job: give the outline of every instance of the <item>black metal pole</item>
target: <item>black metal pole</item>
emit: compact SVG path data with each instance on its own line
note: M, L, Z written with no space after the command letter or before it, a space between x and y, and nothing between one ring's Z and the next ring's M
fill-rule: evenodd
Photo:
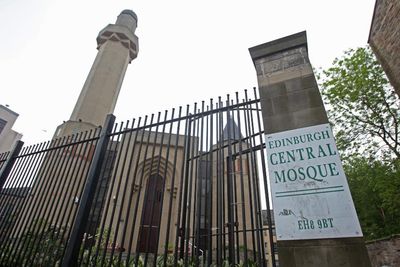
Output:
M244 187L244 179L243 156L243 143L244 143L242 134L241 133L241 127L240 112L238 108L237 110L237 117L239 136L237 137L239 141L239 166L240 174L239 172L240 182L240 193L242 212L242 220L243 238L243 242L245 247L244 256L244 261L247 266L248 262L248 253L247 234L246 227L247 229L246 220L246 208L245 203L249 200L245 198ZM237 92L236 93L236 103L238 106L239 102L239 96ZM251 191L251 187L249 184L248 187L249 191ZM252 214L253 210L250 210L250 214Z
M248 176L249 194L249 201L251 213L251 227L253 254L253 261L258 263L259 266L261 266L261 260L259 256L260 253L256 253L256 251L260 252L260 245L259 234L255 235L255 223L257 228L259 228L256 212L257 211L256 206L256 200L255 187L252 181L254 182L255 170L253 165L255 161L254 158L254 153L253 149L254 145L252 138L251 137L248 141L250 149L247 153L250 155L246 157L246 163L248 172ZM250 119L249 110L251 106L246 106L244 119L245 121L245 127L246 137L251 136ZM246 102L244 99L243 101L245 104ZM249 161L251 161L251 165ZM258 256L256 260L257 254ZM256 240L257 237L257 242Z
M206 208L208 212L206 216L207 220L206 221L207 226L206 228L208 233L207 240L207 248L208 252L207 259L207 266L211 266L212 262L212 228L213 196L213 172L212 168L213 164L213 151L207 156L207 165L206 186L207 184L206 191ZM213 118L214 114L210 114L210 140L209 147L207 144L207 150L212 151L213 143ZM210 110L213 111L213 99L210 99Z
M188 140L186 144L187 145L186 149L187 149L185 156L186 165L185 168L185 173L183 178L184 180L184 188L181 187L181 191L183 192L183 200L184 201L180 202L182 206L181 226L180 231L180 247L179 245L180 250L179 257L181 260L184 256L185 247L186 227L186 219L187 205L187 201L188 195L187 197L189 175L190 165L191 150L189 149L195 144L192 144L191 136L191 132L192 128L191 129L192 120L188 119L188 132L187 130L188 137L187 135ZM180 213L178 213L179 217Z
M195 266L198 266L199 243L200 231L201 203L202 181L202 175L201 170L203 162L204 152L203 154L204 148L203 149L204 137L204 105L205 101L202 101L202 106L199 119L200 120L198 130L197 136L199 139L197 147L198 147L197 153L199 157L191 163L198 167L196 167L194 180L195 180L193 197L192 197L194 201L193 206L193 222L192 227L193 231L192 244L192 259L191 259Z
M267 212L268 227L269 235L270 249L270 253L272 261L272 266L275 267L276 265L275 252L275 248L274 250L275 245L273 239L273 233L272 228L273 224L271 214L271 210L269 202L269 190L267 181L266 164L266 160L263 152L262 151L261 156L262 169L263 177L264 187ZM261 119L260 112L256 112L257 116L257 120L258 128L261 129ZM253 88L255 98L257 99L256 88ZM263 136L259 135L261 145L263 142L262 137ZM259 109L258 104L259 103L255 103L257 111Z
M183 238L181 234L181 222L183 221L181 216L181 212L185 207L182 202L183 194L183 183L185 179L186 175L186 169L188 168L188 164L190 151L190 141L191 121L189 117L189 110L190 106L187 104L186 113L185 131L184 140L184 158L183 163L181 166L181 178L179 182L179 193L178 208L176 228L175 248L174 255L174 266L177 266L178 256L178 245L179 241ZM182 258L183 251L181 250L184 246L179 246L179 257Z
M62 267L67 267L76 266L80 248L88 220L89 214L96 188L98 182L102 164L105 156L110 134L115 120L115 116L111 114L108 114L104 126L100 134L100 138L95 151L92 163L90 167L87 180L84 189L73 227L62 262Z
M194 105L193 115L196 115L193 118L193 135L194 137L192 143L190 161L190 172L188 177L189 181L188 196L184 202L187 203L187 207L184 211L185 215L185 224L183 234L184 232L184 243L186 240L185 250L186 252L184 260L184 265L187 267L188 263L190 236L190 226L192 211L192 204L193 182L195 178L194 175L194 157L199 155L198 150L199 152L199 129L198 131L199 123L195 121L198 120L197 115L201 112L197 108L197 102ZM187 219L186 217L187 213Z
M227 109L227 126L228 132L227 130L228 146L228 154L226 158L227 174L227 198L228 226L228 234L229 264L235 264L235 252L234 248L235 244L234 227L235 222L234 221L234 214L233 203L234 205L233 196L233 180L232 151L232 143L230 130L232 126L231 127L230 111L231 110ZM229 95L227 95L227 99L226 104L228 108L230 101L229 99Z
M164 255L166 256L169 243L170 234L172 206L172 201L174 197L175 183L175 175L177 168L177 161L178 149L177 149L179 142L179 136L181 121L178 121L178 125L177 126L175 144L172 146L175 148L174 155L173 167L172 176L172 180L170 186L170 194L168 208L168 217L166 231L166 235L164 249ZM181 116L182 108L180 105L179 109L178 118L182 117ZM166 263L167 257L165 256L164 257L163 266L166 266ZM174 247L174 250L177 251L177 247ZM184 161L182 161L182 165L184 165ZM172 134L172 132L169 133Z

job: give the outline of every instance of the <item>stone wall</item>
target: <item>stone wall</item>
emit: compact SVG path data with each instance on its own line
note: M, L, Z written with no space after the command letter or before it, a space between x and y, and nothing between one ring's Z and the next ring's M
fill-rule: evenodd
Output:
M380 62L386 73L391 83L394 87L398 95L400 96L400 55L399 57L400 49L400 1L396 0L376 0L375 8L372 20L369 38L368 41L377 58Z
M370 259L373 267L396 267L400 266L400 234L386 238L367 242L366 244Z

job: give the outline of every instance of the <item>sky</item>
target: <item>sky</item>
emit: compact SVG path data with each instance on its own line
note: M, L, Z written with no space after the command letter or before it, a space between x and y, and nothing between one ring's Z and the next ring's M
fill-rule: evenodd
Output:
M256 74L248 48L289 35L306 30L310 61L314 68L328 68L334 59L342 55L345 50L367 45L368 37L375 0L317 0L289 1L249 0L245 1L231 0L210 1L176 0L165 1L147 0L125 1L82 1L38 0L34 1L10 0L0 0L0 102L20 115L13 129L23 134L22 140L28 145L51 139L57 126L69 118L96 55L96 38L99 31L109 24L114 22L123 9L132 9L138 15L138 27L135 34L139 37L139 55L128 67L114 114L118 122L188 104L239 92L257 86Z

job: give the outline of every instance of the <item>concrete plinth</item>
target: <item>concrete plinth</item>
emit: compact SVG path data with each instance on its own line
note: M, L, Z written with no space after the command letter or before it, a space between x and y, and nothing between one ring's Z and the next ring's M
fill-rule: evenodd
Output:
M328 124L328 119L308 56L306 33L301 32L296 34L289 36L251 48L249 50L257 72L264 126L266 135L284 132L312 126ZM277 241L279 260L279 266L286 267L337 267L341 266L352 267L371 266L362 235L359 231L353 231L348 237L342 238L340 230L337 230L339 238L319 238L318 234L332 236L332 232L329 234L315 231L315 236L310 235L309 239L296 238L296 233L281 238L277 235ZM309 220L300 214L294 215L288 206L288 214L275 214L275 218L282 215L295 216L304 220ZM355 216L349 220L354 222L354 228L359 229L359 221ZM317 189L308 189L302 188L301 192L311 192L311 190L320 190L321 185L317 185ZM303 204L308 211L313 209L313 203ZM294 231L299 231L293 223ZM282 198L276 198L276 201L283 201ZM351 197L349 197L353 208ZM337 207L341 209L345 207Z
M337 239L302 240L290 241L278 241L279 266L286 267L314 267L312 266L321 267L369 267L371 266L370 262L363 238L339 238Z

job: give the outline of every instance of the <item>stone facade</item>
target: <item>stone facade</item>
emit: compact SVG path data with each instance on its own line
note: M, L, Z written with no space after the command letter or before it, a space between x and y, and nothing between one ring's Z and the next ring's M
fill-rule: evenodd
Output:
M0 153L6 152L11 150L16 141L20 140L22 138L22 134L19 133L11 129L19 115L7 107L0 105L0 122L1 126L0 133Z
M134 164L128 169L129 163L117 161L112 171L117 174L112 177L106 195L108 200L111 195L112 201L102 208L102 219L110 229L112 236L116 236L116 245L125 251L135 252L138 245L138 251L142 252L147 249L153 253L155 249L160 253L164 252L167 228L169 233L168 243L172 244L176 234L176 224L178 220L177 212L179 203L178 199L180 188L181 167L184 162L184 136L179 135L177 143L167 148L166 140L162 141L160 135L156 136L154 132L142 131L132 134L137 136L143 141L132 142L128 141L130 133L123 136L120 147L117 157L127 154L133 156L128 160ZM154 193L149 187L149 181L152 177L158 180L164 189ZM154 194L158 194L160 205L157 210L151 211L157 207L145 203L152 200ZM164 134L165 139L177 140L177 136ZM171 216L171 225L168 224L170 204L172 209ZM174 169L174 160L175 154L178 167ZM146 220L146 215L152 216L153 220ZM158 248L154 247L159 235ZM156 226L153 221L158 221ZM120 197L125 194L125 198Z
M387 75L391 83L400 97L400 58L399 54L400 52L400 2L396 0L376 0L374 12L372 20L368 42Z
M255 212L251 213L250 200L259 203L258 196L255 192L258 185L254 177L259 177L254 168L258 159L247 154L239 156L231 161L232 169L228 171L227 160L220 157L218 147L221 145L222 155L228 155L227 139L238 140L241 133L232 118L230 130L227 126L223 131L223 139L218 141L211 153L213 161L195 160L188 175L191 182L188 188L182 188L183 166L186 162L184 141L188 136L167 134L159 135L147 130L135 130L114 138L106 153L114 160L107 161L109 171L101 178L92 218L86 238L88 242L95 240L97 230L101 228L112 237L106 245L128 253L139 252L164 253L165 243L174 248L180 215L184 213L179 211L179 197L182 191L188 191L188 203L186 207L190 212L188 216L191 226L186 231L192 235L198 224L202 237L197 246L204 251L207 246L205 235L212 228L212 253L216 254L218 240L215 234L225 235L228 218L228 196L217 192L217 183L224 183L220 177L234 176L235 183L234 188L237 195L235 204L238 216L234 229L240 233L236 235L237 245L242 251L247 248L250 258L258 248L255 245L254 230L261 227L255 223ZM100 32L97 41L99 51L69 120L58 127L55 134L55 138L62 139L86 131L90 131L103 124L106 115L113 112L128 64L138 55L138 39L135 34L137 19L133 12L125 10L120 15L115 24L109 25ZM71 145L57 153L46 155L36 181L33 186L33 191L41 192L43 184L58 184L50 189L47 194L39 193L31 197L31 201L40 206L46 206L50 199L64 199L67 201L57 201L50 209L38 212L36 218L51 217L47 222L71 229L74 216L62 217L60 211L68 210L71 215L76 212L86 176L93 153L82 153L79 145ZM62 164L48 170L44 168L54 162L66 162L70 167L81 161L85 165L76 172L65 171ZM193 221L196 216L194 209L206 206L206 200L214 196L211 201L212 212L200 215L199 221ZM243 141L231 146L233 153L248 149L250 145ZM199 137L190 135L191 147L198 147ZM167 148L166 139L179 140ZM220 245L221 249L228 246L225 238ZM203 193L195 193L197 182L199 187ZM189 250L193 249L197 244L191 244ZM138 140L133 141L132 136L137 136Z
M387 238L367 242L366 244L371 261L373 267L393 267L400 266L400 235L394 235Z
M110 228L112 235L116 237L116 245L125 251L132 253L136 251L144 252L141 240L141 234L149 240L149 251L163 254L166 240L171 246L175 245L176 228L179 216L178 209L180 192L184 189L181 182L182 177L181 168L185 162L184 153L184 135L172 135L172 140L178 139L177 143L167 148L164 140L164 145L159 135L155 139L154 132L138 132L139 136L143 135L145 139L153 140L150 145L145 141L136 142L123 145L122 140L119 154L124 155L128 152L133 157L128 161L139 162L138 166L133 166L129 172L122 162L116 162L115 168L117 176L112 182L115 186L108 189L107 195L116 200L103 207L102 218ZM217 184L220 177L218 166L225 166L222 177L228 177L228 172L225 160L222 165L218 158L219 150L212 153L213 162L201 161L195 162L189 176L194 178L198 186L206 190L206 180L211 180L212 196L205 192L195 202L196 194L196 185L193 181L188 203L191 207L190 221L198 217L193 213L199 200L204 210L206 198L212 198L212 215L211 228L214 234L222 234L219 222L219 215L221 220L228 221L228 215L226 211L223 216L221 210L228 210L227 201L228 197L226 191L224 196L217 197ZM233 163L234 174L236 182L235 187L237 194L237 219L238 225L235 231L239 231L238 243L241 248L247 247L250 258L257 249L253 244L251 229L259 228L253 223L255 213L251 214L250 199L255 197L255 187L251 180L250 167L255 165L257 158L253 159L243 154L241 158L236 158ZM154 175L161 179L164 189L160 193L161 201L159 225L150 226L157 229L156 235L143 233L148 225L144 222L146 210L146 197L148 193L149 179ZM209 222L208 214L201 214L199 220L192 225L200 224L200 231L205 231ZM133 188L132 194L127 198L116 197L124 190L129 190ZM212 239L213 246L212 251L216 254L218 239L215 235ZM206 250L206 238L202 237L199 244L200 249ZM192 137L193 146L197 147L198 137ZM248 144L243 141L241 145L243 150L248 149ZM239 151L239 143L231 148L235 151ZM112 210L118 215L121 211L122 217L112 216ZM158 247L151 249L151 245L156 244L159 235ZM223 197L225 201L225 207L220 206ZM133 245L128 244L132 241L125 237L132 237ZM174 168L174 159L176 153L176 168ZM165 139L169 139L169 135L164 134ZM228 154L227 147L222 152ZM171 225L169 225L169 216L171 216ZM158 216L156 211L152 216ZM128 135L122 138L127 139ZM156 156L153 155L153 148ZM222 245L227 246L228 242Z

